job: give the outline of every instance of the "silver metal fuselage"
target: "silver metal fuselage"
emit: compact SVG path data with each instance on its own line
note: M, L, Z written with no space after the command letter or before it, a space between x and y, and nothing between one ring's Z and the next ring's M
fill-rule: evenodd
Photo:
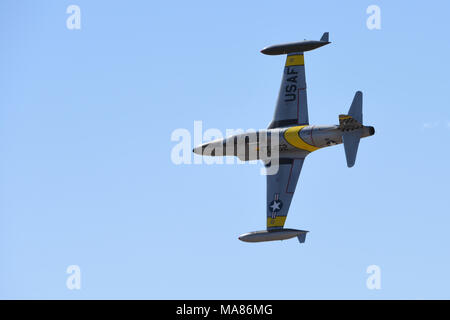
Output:
M342 136L344 132L338 125L301 125L284 128L268 129L234 135L224 139L220 139L205 143L193 150L196 154L214 156L237 156L242 160L253 160L264 159L261 152L254 152L264 150L269 144L272 149L277 149L279 153L279 157L304 157L314 150L343 143ZM374 134L374 128L370 126L363 126L361 136L363 138Z

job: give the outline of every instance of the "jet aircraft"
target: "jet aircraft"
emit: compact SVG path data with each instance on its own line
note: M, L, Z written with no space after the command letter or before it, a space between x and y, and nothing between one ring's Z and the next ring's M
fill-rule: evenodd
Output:
M303 164L307 155L316 150L334 145L343 144L348 168L352 167L355 162L360 139L374 135L374 127L363 125L363 116L362 111L363 93L357 90L350 107L348 113L339 115L339 125L309 125L306 82L305 75L304 52L313 50L329 44L329 35L326 31L319 41L305 41L269 46L260 51L267 55L287 55L280 89L273 119L267 129L251 133L244 133L218 140L208 142L193 149L196 154L212 156L236 156L242 161L255 160L262 160L268 170L276 163L276 171L267 174L267 196L266 203L267 229L243 234L238 239L247 242L257 242L289 239L297 236L300 243L304 243L308 231L284 228L285 222Z

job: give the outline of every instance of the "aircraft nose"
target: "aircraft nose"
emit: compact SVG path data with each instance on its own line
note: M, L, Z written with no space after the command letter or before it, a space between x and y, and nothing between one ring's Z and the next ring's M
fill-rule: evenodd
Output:
M373 126L369 126L369 133L371 136L375 134L375 130Z
M203 154L203 151L204 147L203 146L199 146L194 148L193 148L192 152L196 154L201 155Z

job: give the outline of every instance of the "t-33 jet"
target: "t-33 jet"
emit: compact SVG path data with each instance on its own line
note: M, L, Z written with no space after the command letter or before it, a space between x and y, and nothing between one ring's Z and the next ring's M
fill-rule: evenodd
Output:
M260 51L267 55L287 55L280 89L273 119L267 129L249 133L245 133L209 142L195 148L193 152L200 155L217 156L236 156L241 160L263 160L267 169L267 198L266 202L267 230L246 233L238 237L241 241L254 242L281 240L297 237L300 243L305 242L307 231L294 229L284 228L285 222L303 164L304 160L308 154L321 148L343 143L348 167L352 167L355 163L360 138L371 136L375 133L374 127L363 125L362 103L363 99L362 92L357 91L347 114L339 115L339 125L310 125L308 116L307 99L307 90L305 77L304 52L313 50L323 46L329 44L329 35L326 31L319 41L305 41L269 46Z

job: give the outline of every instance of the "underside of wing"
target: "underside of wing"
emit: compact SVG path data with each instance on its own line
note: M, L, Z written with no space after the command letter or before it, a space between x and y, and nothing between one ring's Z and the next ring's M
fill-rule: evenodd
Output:
M305 75L304 56L303 52L294 52L287 55L281 84L273 120L269 126L269 129L298 125L305 125L309 124L307 103L306 82Z
M277 173L273 175L267 175L267 229L270 230L283 228L296 187L303 164L305 158L287 159L279 158L279 169Z

